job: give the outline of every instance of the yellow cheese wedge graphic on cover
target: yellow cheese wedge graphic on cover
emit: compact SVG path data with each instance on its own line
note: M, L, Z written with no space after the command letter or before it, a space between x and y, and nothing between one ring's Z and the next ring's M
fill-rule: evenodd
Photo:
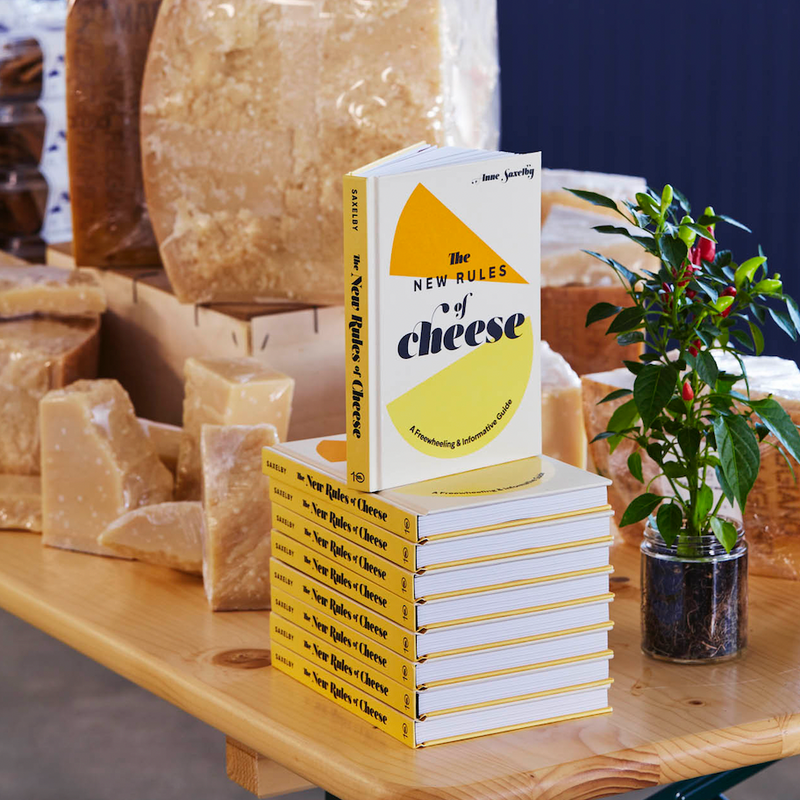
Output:
M422 184L418 184L409 197L398 220L393 241L389 275L439 279L437 285L450 285L440 283L443 279L465 283L476 281L526 284L526 280L513 269L457 216Z
M386 409L397 430L408 443L424 454L441 458L456 458L478 451L496 437L512 419L521 402L530 378L533 354L533 332L529 317L520 328L520 335L513 339L505 337L496 342L486 342L389 403Z

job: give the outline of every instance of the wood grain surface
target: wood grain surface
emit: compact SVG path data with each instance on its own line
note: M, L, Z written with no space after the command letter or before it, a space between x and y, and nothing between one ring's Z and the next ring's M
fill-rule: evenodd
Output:
M210 613L198 579L162 568L45 548L30 534L4 533L0 535L0 606L198 717L244 745L345 800L429 800L585 800L800 753L800 598L796 583L764 578L751 579L750 651L739 661L717 666L688 667L655 662L642 655L639 648L638 552L622 546L616 552L612 677L616 679L611 695L614 714L413 751L270 668L267 612Z
M226 771L229 778L262 800L295 792L311 789L315 786L276 762L263 756L234 739L226 737Z

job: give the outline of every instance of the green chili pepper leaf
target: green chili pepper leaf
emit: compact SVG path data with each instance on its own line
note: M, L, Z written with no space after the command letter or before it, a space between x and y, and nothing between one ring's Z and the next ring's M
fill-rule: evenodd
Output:
M711 518L711 526L716 538L723 546L729 554L737 542L738 535L737 531L733 524L716 516Z
M677 369L672 365L648 364L641 369L634 382L634 397L645 428L649 428L671 398L677 381L678 373Z
M618 313L622 307L606 302L600 302L591 307L587 315L585 327L588 327L594 323L612 316Z
M763 423L769 430L797 461L800 461L800 435L791 417L774 398L766 398L761 400L751 401L750 405L756 412Z
M571 189L564 187L566 191L594 205L603 207L619 211L618 207L614 200L598 193L584 190L575 189Z
M644 493L633 500L628 506L623 514L619 524L623 527L645 519L663 500L662 496L652 493Z
M634 478L640 482L644 483L642 468L642 462L640 453L638 451L631 454L627 459L627 463L629 471Z
M743 417L733 415L717 416L713 422L718 454L727 484L740 509L744 510L747 498L757 476L760 464L760 454L756 436Z
M680 506L673 502L662 504L657 513L657 524L660 535L668 546L671 546L678 536L682 528L683 522L683 515Z

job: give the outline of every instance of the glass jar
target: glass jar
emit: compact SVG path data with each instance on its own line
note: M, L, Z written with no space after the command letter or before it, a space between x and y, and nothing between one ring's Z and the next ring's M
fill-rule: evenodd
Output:
M641 605L642 651L657 659L690 664L716 663L738 657L747 646L747 547L741 526L737 525L739 534L734 548L728 554L713 535L681 539L669 547L648 523L641 547Z

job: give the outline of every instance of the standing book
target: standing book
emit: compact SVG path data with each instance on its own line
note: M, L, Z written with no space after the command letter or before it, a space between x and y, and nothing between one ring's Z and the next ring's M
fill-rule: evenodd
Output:
M348 387L348 485L369 492L534 456L541 452L539 259L541 154L523 155L418 145L346 175L344 182L344 252Z

